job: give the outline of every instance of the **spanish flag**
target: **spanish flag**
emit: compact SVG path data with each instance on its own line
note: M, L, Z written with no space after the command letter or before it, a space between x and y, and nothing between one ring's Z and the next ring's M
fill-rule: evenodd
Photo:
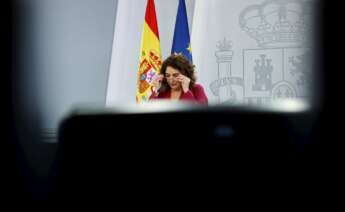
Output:
M141 47L140 63L139 67L138 74L136 101L139 102L147 101L152 93L152 88L151 84L154 78L159 74L162 63L162 58L161 54L158 27L155 8L154 0L148 0L147 5L144 25L142 34Z

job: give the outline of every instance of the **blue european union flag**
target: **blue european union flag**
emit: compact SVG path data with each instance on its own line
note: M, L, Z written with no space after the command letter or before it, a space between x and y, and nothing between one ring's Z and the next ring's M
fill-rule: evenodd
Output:
M178 9L176 20L174 35L172 49L171 53L181 54L185 56L191 63L192 61L192 51L190 42L190 38L188 22L187 14L186 9L185 0L179 0L179 4Z

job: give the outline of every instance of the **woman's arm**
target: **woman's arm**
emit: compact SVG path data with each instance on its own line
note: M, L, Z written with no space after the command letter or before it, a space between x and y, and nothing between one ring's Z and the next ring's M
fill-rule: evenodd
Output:
M208 99L205 92L203 87L201 85L197 84L195 85L194 94L195 98L198 103L207 104L208 104Z
M162 84L163 76L163 74L162 76L161 74L154 78L154 79L152 83L151 91L152 93L150 97L149 96L149 100L154 99L158 99L159 97L159 92L158 92Z
M149 100L158 99L159 99L159 93L154 91L153 91L150 97L149 96Z
M196 84L193 90L193 92L189 90L187 92L183 92L180 99L183 100L192 101L196 101L197 103L208 104L208 99L206 95L202 86L197 84Z

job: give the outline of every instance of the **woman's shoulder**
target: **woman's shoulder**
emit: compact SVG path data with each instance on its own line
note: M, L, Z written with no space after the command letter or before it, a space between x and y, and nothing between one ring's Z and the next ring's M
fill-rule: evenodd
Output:
M193 91L192 91L194 95L196 100L198 101L196 102L202 103L206 103L206 104L208 103L208 99L204 89L202 85L200 84L194 84L194 86Z
M170 94L170 90L168 89L163 89L165 90L161 90L158 95L158 98L167 98Z
M204 88L201 84L197 83L195 83L192 89L192 93L196 94L194 95L198 95L204 93L205 93L205 89Z
M202 85L198 83L195 83L193 87L194 90L197 90L204 89Z

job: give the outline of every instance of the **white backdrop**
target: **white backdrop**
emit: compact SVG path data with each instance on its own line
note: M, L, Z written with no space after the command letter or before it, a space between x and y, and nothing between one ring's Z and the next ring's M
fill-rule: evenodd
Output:
M196 67L198 80L204 86L211 104L229 103L234 104L266 104L276 99L287 98L305 98L309 96L309 88L312 82L309 60L310 52L309 38L311 6L302 0L241 0L199 0L195 1L186 0L187 8L191 30L193 57ZM146 0L120 0L119 3L114 35L113 52L109 77L107 97L107 105L135 102L136 81L141 35L145 12ZM155 0L160 36L163 59L167 57L170 52L178 1Z
M194 61L198 71L199 80L205 87L211 103L217 104L221 103L242 104L267 104L276 99L287 98L304 98L309 96L309 87L312 82L311 78L310 55L310 37L309 33L310 25L311 6L304 1L286 0L244 0L240 1L234 0L197 0L195 7L192 35L192 41Z

